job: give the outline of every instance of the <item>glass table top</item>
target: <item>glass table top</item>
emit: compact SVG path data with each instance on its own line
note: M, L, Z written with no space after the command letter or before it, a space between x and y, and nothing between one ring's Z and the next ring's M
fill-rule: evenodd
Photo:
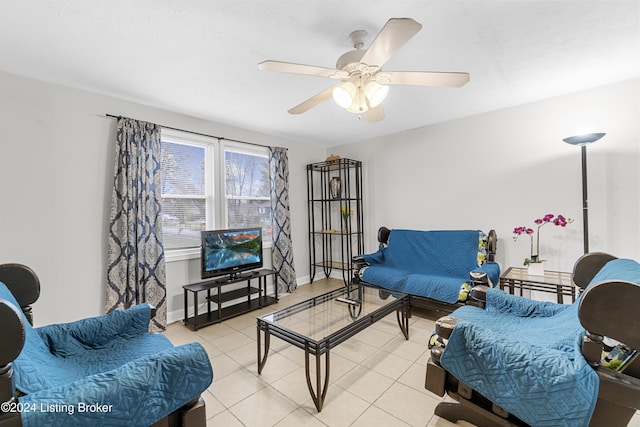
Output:
M528 270L526 268L516 267L511 267L502 275L501 279L524 281L554 285L569 286L574 286L572 273L546 270L544 272L544 276L532 275L528 274Z
M409 297L405 294L385 291L367 286L357 285L350 285L299 303L283 309L258 317L259 320L275 327L284 329L311 340L319 342L334 334L346 329L376 312L393 305L401 306L404 299ZM340 301L341 298L346 298L355 303ZM381 294L387 297L381 299Z

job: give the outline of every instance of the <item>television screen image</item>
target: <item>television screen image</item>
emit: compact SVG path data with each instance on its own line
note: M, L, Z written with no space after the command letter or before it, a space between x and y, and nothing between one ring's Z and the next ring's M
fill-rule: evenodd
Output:
M262 237L261 228L248 228L244 229L202 231L202 279L227 274L232 276L241 271L263 267L262 254Z

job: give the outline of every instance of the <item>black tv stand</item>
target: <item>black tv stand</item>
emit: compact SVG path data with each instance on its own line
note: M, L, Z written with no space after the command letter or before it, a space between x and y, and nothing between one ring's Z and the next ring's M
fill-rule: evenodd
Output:
M277 286L274 279L274 295L267 295L267 278L272 275L275 279L276 270L267 269L239 272L183 286L184 292L184 317L183 321L186 326L193 330L216 323L278 302ZM202 303L198 301L198 294L202 291L206 291L207 313L198 314L198 305ZM247 287L222 292L222 287L246 281ZM188 318L188 295L190 291L193 295L194 316ZM222 303L236 300L240 301L222 308ZM251 285L253 280L257 280L257 287ZM218 290L213 296L212 289Z

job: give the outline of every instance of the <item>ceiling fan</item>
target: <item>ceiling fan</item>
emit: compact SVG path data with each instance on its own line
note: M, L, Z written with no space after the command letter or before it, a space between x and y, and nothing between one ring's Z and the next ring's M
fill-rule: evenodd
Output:
M462 86L469 81L469 74L464 72L382 71L381 67L390 59L392 55L412 38L423 26L411 18L392 18L385 25L373 41L368 49L363 49L368 36L366 31L358 30L351 33L349 37L355 49L344 54L337 60L336 69L269 60L258 63L258 69L263 70L326 77L341 81L287 111L291 114L300 114L332 97L338 105L350 112L364 115L366 120L372 122L381 120L385 117L381 104L388 92L390 84L425 86Z

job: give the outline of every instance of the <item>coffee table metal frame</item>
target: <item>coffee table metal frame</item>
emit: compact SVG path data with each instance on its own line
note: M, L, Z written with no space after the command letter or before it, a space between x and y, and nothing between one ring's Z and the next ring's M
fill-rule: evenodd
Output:
M362 301L365 297L366 287L378 292L378 288L368 286L352 284L257 318L257 345L258 371L260 375L266 363L270 345L270 336L275 336L305 351L305 371L308 389L318 412L321 412L328 388L330 373L330 350L391 313L395 310L398 324L405 338L409 339L410 300L408 295L400 293L394 293L388 296L389 301L370 313L362 315L362 306L358 304L350 304L335 302L336 298L345 297ZM348 325L331 333L319 340L315 340L278 324L276 320L288 317L321 304L346 304L351 321ZM310 370L310 356L315 357L315 391L312 382ZM321 355L325 356L324 381L321 372ZM262 335L264 335L264 354L262 347ZM276 322L266 319L273 318Z

